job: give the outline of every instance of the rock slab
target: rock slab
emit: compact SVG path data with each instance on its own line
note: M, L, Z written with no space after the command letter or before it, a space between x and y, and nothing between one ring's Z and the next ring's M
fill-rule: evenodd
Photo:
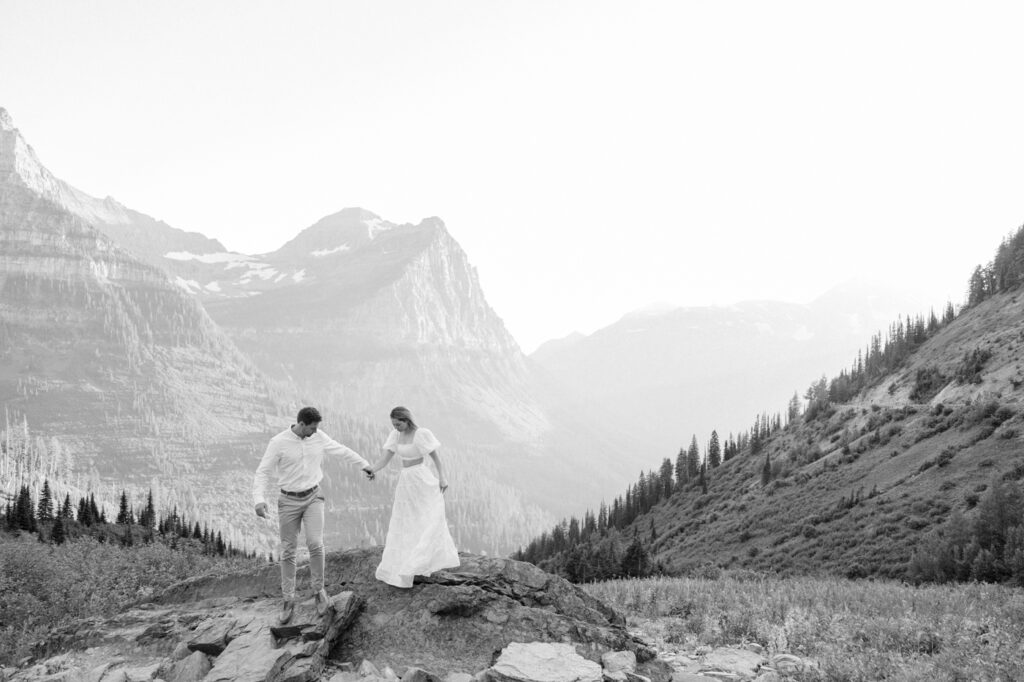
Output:
M524 643L512 642L504 649L495 664L484 672L483 678L484 682L602 682L602 670L601 665L580 656L573 645L561 643L544 643L540 642Z

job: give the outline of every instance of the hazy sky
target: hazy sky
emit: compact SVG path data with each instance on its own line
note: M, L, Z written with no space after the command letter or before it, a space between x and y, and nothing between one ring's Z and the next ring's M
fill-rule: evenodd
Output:
M701 306L763 297L804 303L851 276L879 277L960 302L971 267L990 260L1000 239L1024 223L1024 64L1020 56L1024 3L866 2L511 2L296 2L0 0L0 100L49 170L88 193L115 199L184 230L199 231L244 254L274 250L303 228L344 207L361 206L397 223L439 215L476 265L488 299L527 352L544 340L609 324L626 312L659 301Z

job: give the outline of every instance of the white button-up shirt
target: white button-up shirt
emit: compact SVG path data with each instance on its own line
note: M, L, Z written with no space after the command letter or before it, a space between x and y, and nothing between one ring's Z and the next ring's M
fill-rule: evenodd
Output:
M307 490L319 484L323 477L322 464L324 455L341 456L346 460L364 467L369 466L369 462L355 451L335 441L321 430L312 435L302 439L289 428L274 436L270 441L256 471L253 484L253 498L255 505L266 502L264 494L272 475L276 475L279 487L284 491L295 492Z

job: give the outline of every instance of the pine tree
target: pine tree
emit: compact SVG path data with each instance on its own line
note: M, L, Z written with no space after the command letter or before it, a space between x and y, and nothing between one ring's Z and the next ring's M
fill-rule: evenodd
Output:
M696 479L699 473L700 463L700 454L699 447L697 443L696 436L692 436L690 445L687 451L686 463L688 480L692 480Z
M122 525L128 525L131 523L130 518L130 510L126 493L123 489L121 496L119 511L116 519L116 523Z
M20 489L15 505L15 515L18 529L32 532L36 532L36 521L31 497L31 493L27 485L22 485Z
M37 519L42 522L48 522L53 520L54 514L54 507L51 490L47 478L44 482L38 504Z
M716 430L713 430L711 434L708 450L708 465L712 468L717 468L722 463L721 448L718 435Z
M70 494L66 493L65 499L63 504L61 517L66 521L71 520L73 516L72 504L70 498Z
M675 466L676 486L680 488L688 481L686 463L686 452L685 448L680 448L676 460Z
M18 521L14 507L9 500L6 505L5 514L5 529L12 532L18 529Z
M628 577L646 577L650 571L650 558L648 553L640 542L636 536L628 547L622 559L621 566L621 572Z
M765 462L762 468L761 475L761 482L762 486L766 486L770 482L771 478L771 466L770 453L766 452Z
M51 541L55 544L60 545L64 543L66 539L65 521L63 516L58 516L51 532Z
M148 493L147 501L145 509L140 513L139 524L147 528L152 529L155 524L156 518L156 513L153 498L152 489L150 489Z
M77 516L77 521L82 525L87 527L92 525L92 521L90 513L90 508L86 499L87 498L82 497L79 502Z
M673 483L673 464L669 458L664 458L660 470L659 480L660 486L660 493L659 497L664 498L668 498L672 493L674 488Z

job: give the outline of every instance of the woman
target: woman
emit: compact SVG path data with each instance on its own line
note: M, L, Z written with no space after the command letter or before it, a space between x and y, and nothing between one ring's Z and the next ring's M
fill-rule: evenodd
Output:
M376 578L391 585L405 588L412 587L414 575L427 575L439 569L458 567L460 563L457 551L447 526L443 494L448 486L438 451L440 443L428 429L417 427L409 410L403 407L395 407L390 414L393 429L384 443L382 457L371 468L371 473L375 473L386 466L397 452L403 466L396 489L394 503L381 562L376 571ZM424 463L426 455L433 460L438 474L437 478Z

